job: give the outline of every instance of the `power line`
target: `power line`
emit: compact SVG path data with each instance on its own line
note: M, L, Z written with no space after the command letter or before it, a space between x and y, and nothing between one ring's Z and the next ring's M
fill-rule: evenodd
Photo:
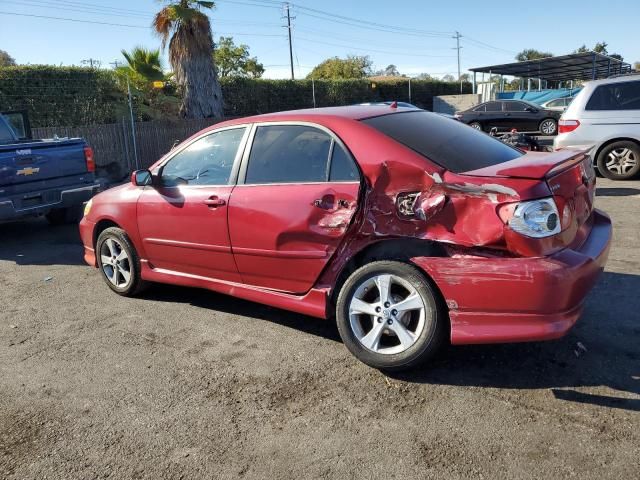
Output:
M400 56L412 57L427 58L455 58L455 55L439 55L417 54L399 52L395 51L381 50L376 49L355 47L351 45L347 45L328 42L298 36L295 38L299 41L311 42L317 44L321 44L355 50L393 55Z

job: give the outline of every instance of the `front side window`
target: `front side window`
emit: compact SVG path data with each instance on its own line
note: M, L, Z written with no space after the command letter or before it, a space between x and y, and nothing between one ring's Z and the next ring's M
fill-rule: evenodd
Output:
M184 184L193 185L225 185L229 183L235 159L246 128L242 127L213 133L197 140L171 158L162 170L161 177L164 185Z
M598 86L594 91L586 106L586 110L594 111L603 110L640 110L640 81L633 81L631 82L620 82Z
M247 168L245 183L250 184L295 183L304 183L323 182L327 181L328 164L333 140L329 134L315 127L299 125L258 126L253 142Z
M489 112L497 112L502 111L502 103L500 102L488 102L486 105L486 111Z

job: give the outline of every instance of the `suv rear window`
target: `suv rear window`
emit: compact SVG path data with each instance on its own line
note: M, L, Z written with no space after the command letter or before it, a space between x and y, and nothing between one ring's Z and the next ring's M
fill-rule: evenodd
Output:
M505 144L482 132L476 130L458 121L446 118L440 115L423 111L403 112L365 119L363 122L422 155L441 166L455 173L459 173L478 169L503 163L522 156L522 152Z
M590 111L607 110L640 110L640 81L633 81L631 82L619 82L598 86L594 91L585 108Z

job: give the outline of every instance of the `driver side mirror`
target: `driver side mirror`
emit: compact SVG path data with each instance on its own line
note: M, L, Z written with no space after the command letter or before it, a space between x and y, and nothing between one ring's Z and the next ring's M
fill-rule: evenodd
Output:
M144 186L151 185L153 180L152 175L150 171L145 169L146 170L138 170L133 172L131 176L131 183L135 186Z

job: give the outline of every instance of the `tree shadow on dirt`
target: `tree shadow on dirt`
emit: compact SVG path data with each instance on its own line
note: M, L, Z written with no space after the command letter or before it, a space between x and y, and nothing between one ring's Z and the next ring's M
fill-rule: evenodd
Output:
M10 261L18 265L83 265L83 249L79 234L78 225L51 226L44 218L35 218L8 223L0 223L0 260Z
M552 389L556 398L570 401L640 411L640 400L621 397L585 394L571 389L586 386L605 386L615 390L640 395L640 352L638 340L640 336L640 295L640 276L636 275L606 272L588 298L584 314L570 333L564 338L556 341L518 344L461 346L447 348L428 366L419 370L396 374L394 378L416 383L516 389Z

